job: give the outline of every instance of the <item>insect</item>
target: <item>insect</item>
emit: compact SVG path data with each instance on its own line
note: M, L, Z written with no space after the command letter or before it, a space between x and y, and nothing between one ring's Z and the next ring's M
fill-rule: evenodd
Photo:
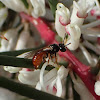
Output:
M43 60L43 58L49 57L47 56L50 55L51 56L55 54L56 57L56 53L60 50L61 52L65 52L66 50L66 48L64 44L62 43L59 44L57 45L58 44L53 44L49 46L39 50L40 51L37 51L33 57L32 61L35 68L37 69L39 65L40 65ZM72 44L70 43L66 45Z

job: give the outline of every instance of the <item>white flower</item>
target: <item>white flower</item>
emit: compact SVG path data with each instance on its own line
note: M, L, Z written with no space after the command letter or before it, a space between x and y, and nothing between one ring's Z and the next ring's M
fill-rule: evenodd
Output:
M71 17L71 24L75 24L79 26L79 27L83 24L84 18L79 18L77 15L78 10L74 4L74 1L76 3L74 0L73 2L73 9Z
M42 73L40 74L43 74L39 76L40 78L38 79L40 79L36 86L36 89L41 90L47 91L46 90L47 88L49 83L53 80L54 80L57 73L57 69L55 68L51 70L46 74L44 74L44 70L46 69L42 69ZM43 66L42 65L42 67L43 67ZM43 77L43 75L44 75L44 76ZM44 86L44 84L45 84L45 85Z
M97 95L100 96L100 81L96 81L94 86L94 90Z
M69 24L70 20L70 14L69 9L62 4L63 3L58 3L57 6L56 15L59 19L59 22L64 26L68 24Z
M70 72L70 75L74 84L74 88L79 95L80 95L81 99L82 100L94 100L94 98L90 92L89 92L87 88L78 76L76 80L73 74L73 72Z
M37 70L32 71L28 71L24 69L23 68L20 72L19 70L18 80L23 83L26 84L34 86L36 86L36 84L37 84L39 80L40 70L39 69Z
M58 3L57 6L56 14L55 21L55 27L58 34L58 35L64 39L65 33L66 33L65 29L65 25L69 24L70 20L70 13L68 9L68 8L65 7L62 3Z
M10 72L11 73L15 73L19 72L22 68L18 67L8 66L4 66L4 70ZM26 53L24 53L16 57L23 58L27 55L27 51Z
M26 8L25 7L25 6L21 0L0 0L5 6L13 10L19 12L23 12L21 11L27 12Z
M86 17L88 12L92 9L95 4L94 0L89 1L91 0L79 0L79 2L77 4L75 1L73 2L76 7L78 10L77 15L78 13L78 17L84 17L82 18Z
M70 24L65 27L66 28L66 32L67 32L71 35L68 35L68 38L66 42L65 41L65 45L70 44L68 43L72 43L66 47L68 47L68 49L73 50L77 49L79 45L79 42L81 34L80 28L76 25L72 24Z
M70 43L72 44L68 45L68 47L70 50L74 50L78 48L79 44L80 36L81 36L80 25L82 25L83 21L83 19L78 18L76 14L77 11L76 8L73 8L73 12L71 16L71 24L69 24L70 20L70 13L68 9L69 8L66 8L63 4L59 3L58 3L56 12L55 25L56 30L59 36L63 39L65 39L65 33L69 34L68 39L64 40L64 44L66 45Z
M33 17L37 17L36 18L40 16L44 16L46 12L45 7L45 0L30 0L31 4L32 2L33 9L31 13Z
M92 1L88 0L80 0L77 2L73 1L73 10L71 18L71 23L76 24L80 27L82 26L80 25L82 25L84 20L87 16L89 11L95 6L95 1L97 0L90 0Z
M63 66L60 67L58 71L56 68L55 68L50 71L46 74L44 76L44 73L45 69L48 64L50 65L51 64L47 62L45 63L44 63L40 72L40 80L37 85L36 88L43 91L47 92L60 97L64 94L61 94L65 92L63 89L64 86L62 85L68 74L69 70L67 69Z
M51 80L55 78L57 71L57 69L55 68L51 70L44 76L43 77L45 70L45 69L48 64L48 62L44 63L41 69L40 74L40 80L37 85L36 87L37 89L46 91L46 88L48 85L47 81L48 83L50 78ZM49 64L53 65L55 63L51 64L51 61L49 61ZM45 86L44 84L45 81ZM58 67L58 66L57 65L57 67ZM46 85L46 83L47 83L47 84Z
M1 46L0 50L1 52L4 51L14 50L14 49L16 45L17 39L17 35L18 33L16 29L11 29L7 31L4 35L4 38L5 36L8 40L8 41L4 39L1 40Z
M19 37L17 41L16 48L16 50L26 49L28 45L27 45L30 41L28 40L30 40L32 36L30 34L28 30L25 30L21 32Z
M48 80L52 78L52 76L55 76L57 73L56 73L57 72L57 69L55 69L55 71L54 70L49 71L49 72L44 69L44 67L46 67L46 66L42 67L41 71L42 73L40 73L40 69L38 69L33 71L32 70L27 70L27 68L23 68L22 70L19 71L19 75L18 75L18 78L20 82L24 83L24 84L27 84L32 86L35 87L36 86L39 89L40 86L40 83L39 86L36 86L40 82L41 79L43 79L43 78L40 78L43 77L43 73L45 78L44 78L45 80ZM55 67L59 67L57 66L58 65L52 62L51 60L49 62L51 65L54 65ZM22 57L23 55L20 55ZM47 72L49 73L47 74ZM42 75L39 75L42 74ZM24 55L25 56L25 54ZM40 77L40 76L42 76ZM44 69L44 70L43 69ZM47 86L47 85L46 86ZM41 89L40 89L41 90Z
M1 27L5 21L7 17L8 13L8 9L6 8L1 8L0 11L0 29Z
M51 86L54 87L52 86L56 84L56 90L57 88L56 96L62 97L60 96L64 95L61 93L64 93L63 88L65 86L62 85L64 81L68 74L69 70L70 69L67 69L63 66L61 66L58 71L57 74L56 79L51 83L50 88L51 90Z

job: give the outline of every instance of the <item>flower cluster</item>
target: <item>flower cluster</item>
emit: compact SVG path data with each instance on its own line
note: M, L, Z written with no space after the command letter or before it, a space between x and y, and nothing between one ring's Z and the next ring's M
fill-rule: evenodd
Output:
M34 0L36 1L32 0L28 0L27 2L29 3L29 9L27 9L21 0L8 0L10 1L6 0L0 0L5 6L6 4L6 7L18 12L24 12L29 13L30 11L30 13L33 17L37 17L36 18L40 16L44 16L46 11L45 10L45 0Z
M73 1L73 10L71 15L70 17L70 12L68 8L66 8L63 4L59 3L58 3L56 12L55 25L56 30L59 36L64 39L65 35L68 34L68 38L64 40L66 46L67 43L71 43L72 44L68 45L68 47L70 50L74 50L78 48L79 44L79 42L81 34L81 27L84 21L84 19L88 16L88 12L95 6L95 1L91 1L91 3L87 0L80 0L77 2Z
M29 24L28 23L24 23L20 25L19 27L10 29L5 32L4 33L4 37L8 38L6 39L8 40L2 39L1 40L1 44L0 51L2 52L3 51L18 50L24 49L32 47L35 47L33 46L35 45L30 43L34 41L34 37L32 37L29 31ZM24 28L24 29L20 34L20 36L18 32L23 26ZM24 27L23 25L24 24Z
M96 19L94 18L95 16L98 20L100 16L100 9L99 4L97 0L90 0L92 1L86 0L78 0L77 2L73 0L73 5L71 11L61 3L57 3L57 9L55 13L55 28L57 32L58 35L63 39L64 43L64 45L68 47L69 50L75 50L79 47L80 50L84 55L88 63L91 67L95 67L97 65L98 59L98 55L100 55L100 47L99 43L95 44L95 45L88 41L86 40L89 40L93 42L99 37L100 39L100 34L99 32L97 27L100 23L100 20L99 20L92 22L91 21L91 18ZM60 65L52 60L52 59L48 58L42 66L41 69L33 69L18 67L4 66L4 70L5 70L11 73L17 73L18 71L18 80L23 83L26 84L30 85L35 88L39 90L44 91L57 96L60 97L65 97L66 90L65 89L65 82L67 79L68 74L70 75L72 80L74 84L74 88L80 96L82 100L94 100L94 98L90 93L82 81L78 76L74 77L72 70L73 69L68 66L66 69L63 65ZM40 33L42 33L46 31L51 32L49 27L44 28L46 26L40 18L38 23L37 21L38 17L44 16L46 12L45 5L45 0L26 0L29 6L27 9L21 0L0 0L6 7L0 9L1 14L0 15L0 28L1 28L7 17L8 13L8 8L13 10L17 12L24 12L34 17L34 20L31 20L37 28ZM19 50L34 47L34 41L33 34L30 33L30 27L28 23L23 21L24 22L18 26L20 27L10 29L6 31L4 35L8 40L9 41L2 39L0 40L1 42L0 52L5 51L15 50ZM96 77L96 81L94 86L94 90L96 94L100 96L100 87L99 89L100 83L100 78L98 78L100 75L100 71ZM69 83L70 86L69 90L69 96L71 95L72 99L73 97L73 93L70 89L72 89L72 85L73 84ZM96 53L97 55L92 55L88 51L85 47L89 48L90 49ZM25 53L18 56L16 57L25 58L27 54L28 53ZM80 42L80 38L82 34L84 40L81 44ZM50 71L45 69L48 65L52 68ZM88 24L84 25L84 20L86 20L90 21ZM48 38L51 34L47 36L41 35L47 38L44 40L51 40ZM87 37L95 37L95 40ZM43 27L43 32L40 32ZM22 29L21 33L19 31ZM40 27L43 26L42 28ZM97 28L97 29L93 29L96 28ZM71 45L66 45L69 44Z

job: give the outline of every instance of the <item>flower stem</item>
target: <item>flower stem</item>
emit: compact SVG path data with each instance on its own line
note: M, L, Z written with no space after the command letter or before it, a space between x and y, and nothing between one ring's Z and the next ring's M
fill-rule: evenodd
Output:
M65 51L67 52L60 52L59 50L59 54L62 58L63 57L68 61L73 64L74 67L72 67L72 70L79 76L86 86L91 93L95 98L96 100L100 100L100 96L97 96L94 91L94 86L95 80L92 78L94 77L90 72L90 67L83 64L68 50ZM24 13L20 13L20 14L22 18L23 19L27 20L33 24L40 33L42 39L45 41L46 45L49 45L55 43L59 44L58 43L55 39L55 33L51 30L50 29L46 23L40 18L38 18L36 19Z
M40 34L41 38L45 41L46 45L48 45L52 43L52 42L55 38L55 33L51 30L50 29L46 23L40 18L33 18L33 17L28 15L24 13L20 13L20 16L24 19L28 20L30 22L35 26L38 31L39 33L40 31Z
M95 80L94 79L94 75L92 75L92 73L90 71L90 67L83 64L68 50L67 51L63 53L59 52L59 55L65 58L65 59L70 61L74 66L73 68L72 66L72 69L81 79L84 83L85 85L91 93L95 98L97 100L99 100L100 98L100 96L97 96L95 92L94 91L94 86Z

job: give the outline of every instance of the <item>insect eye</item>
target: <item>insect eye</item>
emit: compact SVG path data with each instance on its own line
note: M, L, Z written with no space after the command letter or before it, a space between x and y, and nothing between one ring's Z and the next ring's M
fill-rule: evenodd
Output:
M65 52L66 50L66 46L65 48L64 44L59 44L60 50L61 52Z

